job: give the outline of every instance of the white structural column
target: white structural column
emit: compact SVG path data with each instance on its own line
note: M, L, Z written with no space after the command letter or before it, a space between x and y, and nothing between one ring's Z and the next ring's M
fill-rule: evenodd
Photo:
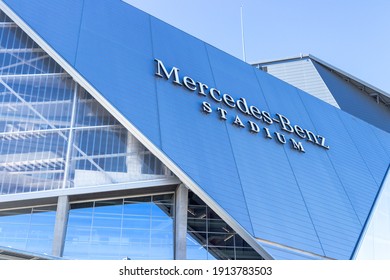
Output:
M75 83L74 88L74 94L72 102L71 121L70 120L69 135L67 141L67 147L65 161L64 175L63 184L63 188L66 188L69 183L69 187L70 186L70 182L68 183L70 169L71 169L71 158L73 149L74 129L74 125L76 117L77 104L78 90L78 85L79 84Z
M56 216L54 232L52 252L53 256L60 257L62 257L64 248L68 218L70 206L69 201L69 197L67 196L59 196L58 199L57 209Z
M175 235L174 258L177 260L185 260L187 257L186 249L187 249L186 239L187 237L187 220L188 198L188 189L184 184L180 184L176 189L175 202Z

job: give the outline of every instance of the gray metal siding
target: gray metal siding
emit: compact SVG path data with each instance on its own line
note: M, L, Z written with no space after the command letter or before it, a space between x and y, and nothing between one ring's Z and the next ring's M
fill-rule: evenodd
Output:
M339 108L338 104L319 75L310 59L304 59L302 60L294 61L283 63L279 63L267 65L267 72L284 81L314 96L338 108Z

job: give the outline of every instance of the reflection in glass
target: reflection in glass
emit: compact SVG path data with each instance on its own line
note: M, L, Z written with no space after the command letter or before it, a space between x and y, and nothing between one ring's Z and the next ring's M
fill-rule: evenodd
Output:
M45 254L51 254L54 231L55 215L55 206L46 206L42 207L28 208L4 211L0 211L0 246L12 248Z
M71 205L71 209L69 215L68 228L65 245L64 257L68 258L83 259L121 259L125 258L136 259L173 259L173 194L165 194L163 195L158 195L110 200L87 202L89 203L76 203Z
M81 87L25 33L4 14L0 11L0 27L0 194L8 194L54 190L64 188L91 187L168 177L173 175L159 160L146 149L101 105L86 91Z

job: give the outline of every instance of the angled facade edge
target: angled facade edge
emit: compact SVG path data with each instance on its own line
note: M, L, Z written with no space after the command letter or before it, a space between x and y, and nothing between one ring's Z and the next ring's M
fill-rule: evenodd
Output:
M388 98L390 98L390 94L356 77L322 60L310 54L307 57L328 68L331 69L336 72L340 73L340 74L349 78L373 90L374 91L376 91L381 94Z
M0 9L4 11L13 21L53 59L80 85L86 90L107 110L139 141L169 169L192 191L208 205L224 220L256 251L265 259L274 259L261 245L260 246L254 237L249 233L205 192L203 191L201 187L197 184L178 166L168 158L168 156L159 149L113 106L76 70L64 59L56 51L10 8L4 2L0 0Z
M357 256L361 247L367 232L370 225L370 223L373 218L375 211L378 206L379 201L382 194L386 185L390 185L390 164L386 172L380 187L375 198L374 203L373 203L368 216L364 224L363 230L362 230L358 240L354 249L351 256L351 259L356 259Z
M342 76L344 76L349 79L354 81L359 84L360 84L365 87L370 89L374 92L376 92L386 98L390 98L390 93L388 93L362 80L353 75L342 70L322 60L311 54L303 54L299 56L294 56L280 59L272 60L261 61L250 63L251 65L270 64L275 64L283 62L300 60L303 59L309 59L316 62L321 65L328 69L329 69L337 73Z

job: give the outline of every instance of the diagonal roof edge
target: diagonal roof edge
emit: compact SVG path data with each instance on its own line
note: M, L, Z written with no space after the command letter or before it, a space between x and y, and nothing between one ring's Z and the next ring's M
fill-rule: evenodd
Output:
M374 201L371 208L368 216L364 224L363 230L362 230L358 240L354 249L351 256L351 259L357 259L359 255L359 252L364 242L372 222L375 218L374 218L377 211L381 202L383 196L385 196L386 188L389 188L390 184L390 163L383 179Z
M245 229L228 213L218 204L195 182L178 166L174 162L170 160L168 156L157 147L125 117L106 99L102 96L98 90L92 85L60 55L22 19L7 5L4 1L0 0L0 9L4 12L31 38L53 59L79 84L86 90L107 110L139 141L154 155L165 165L192 191L198 196L208 205L224 220L255 250L266 260L273 259L273 258L256 240L254 236L253 236Z
M357 87L364 91L369 95L377 99L378 103L380 101L390 108L390 94L352 75L324 61L310 54L303 54L305 55L296 56L280 59L250 63L250 64L254 66L276 64L282 62L298 60L305 59L310 59L314 61L323 66L332 72L336 73L339 76L345 80L349 81Z

